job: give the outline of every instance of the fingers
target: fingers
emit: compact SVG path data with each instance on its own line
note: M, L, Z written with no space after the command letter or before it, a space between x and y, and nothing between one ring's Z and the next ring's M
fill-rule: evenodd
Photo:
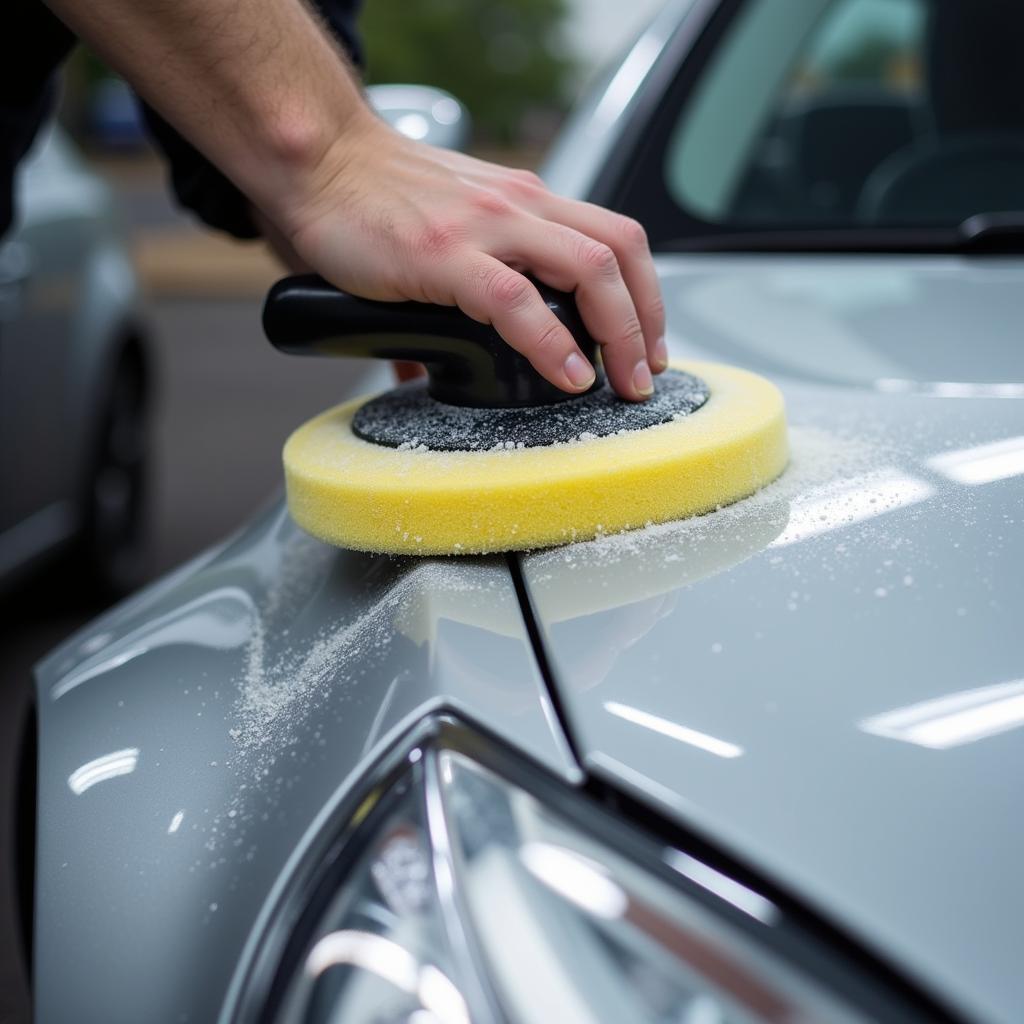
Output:
M535 212L549 220L566 226L608 246L615 255L622 278L634 304L643 334L648 361L653 372L662 372L668 366L668 354L665 342L665 315L661 291L644 228L637 221L592 204L574 201L546 193L537 200Z
M464 258L453 262L447 270L452 275L451 293L457 305L466 313L479 321L491 323L511 346L528 358L536 370L550 382L568 392L583 392L593 384L596 372L579 349L571 334L547 306L529 280L499 260L483 253L468 253Z
M615 391L627 400L641 401L654 392L644 337L634 300L625 282L615 255L609 246L570 228L526 215L506 227L503 240L507 248L500 253L501 258L529 267L536 276L553 287L575 292L578 307L589 332L601 346L605 370Z

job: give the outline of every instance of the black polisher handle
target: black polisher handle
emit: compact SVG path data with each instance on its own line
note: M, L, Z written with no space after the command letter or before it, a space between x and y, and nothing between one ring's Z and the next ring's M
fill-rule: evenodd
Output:
M301 355L360 356L421 362L427 366L429 394L436 399L453 405L483 407L518 407L550 404L575 397L549 383L535 371L528 361L506 343L492 326L478 323L454 307L411 302L383 302L364 299L336 289L315 275L288 277L276 283L269 292L263 311L263 328L272 345L284 352ZM584 355L598 368L597 387L601 382L600 367L595 362L597 346L583 324L573 296L536 284L544 301L574 337Z

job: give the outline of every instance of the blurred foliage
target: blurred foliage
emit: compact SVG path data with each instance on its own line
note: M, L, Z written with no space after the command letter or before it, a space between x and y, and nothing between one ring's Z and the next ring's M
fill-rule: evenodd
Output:
M67 130L81 142L86 141L89 133L89 107L97 88L112 77L112 73L102 60L80 43L73 49L64 69L63 78L63 88L60 99L60 119Z
M448 90L466 105L472 115L477 135L489 141L510 143L541 132L566 107L574 63L562 46L561 30L569 7L567 0L367 0L360 24L367 51L369 83L404 82L433 85Z
M837 81L881 81L885 79L891 66L901 55L901 40L885 33L876 33L861 38L833 61L830 69L833 79Z
M563 29L570 6L569 0L365 0L359 27L367 53L367 79L368 83L405 82L432 85L448 90L470 110L477 140L498 144L545 141L568 105L577 66L563 42ZM90 135L90 109L103 84L114 77L105 64L88 49L80 45L73 53L66 69L62 114L65 124L80 138Z
M113 76L113 73L99 57L84 45L79 44L72 52L67 65L67 73L75 76L81 87L88 88Z

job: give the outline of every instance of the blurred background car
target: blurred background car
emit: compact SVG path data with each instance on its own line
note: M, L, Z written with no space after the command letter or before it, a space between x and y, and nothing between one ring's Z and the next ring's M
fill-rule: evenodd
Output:
M62 553L68 558L64 579L74 586L106 598L120 596L141 583L149 381L140 290L123 234L118 228L110 189L82 162L68 138L57 128L43 133L17 174L15 199L20 215L16 228L0 242L0 588L9 588L35 565Z

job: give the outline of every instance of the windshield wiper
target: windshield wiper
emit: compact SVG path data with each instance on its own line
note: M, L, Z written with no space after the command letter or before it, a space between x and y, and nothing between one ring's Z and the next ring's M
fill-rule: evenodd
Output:
M679 253L684 252L886 254L907 254L952 253L972 255L1024 255L1024 211L974 214L955 227L869 227L865 226L727 231L693 235L654 244L655 251Z
M1024 254L1024 212L1012 211L1008 212L977 214L964 220L957 229L959 243L957 247L960 252L983 255L996 254Z
M787 228L760 230L725 231L687 236L655 244L655 251L665 252L806 253L866 254L875 253L929 253L958 251L960 241L952 228L827 227L823 228Z

